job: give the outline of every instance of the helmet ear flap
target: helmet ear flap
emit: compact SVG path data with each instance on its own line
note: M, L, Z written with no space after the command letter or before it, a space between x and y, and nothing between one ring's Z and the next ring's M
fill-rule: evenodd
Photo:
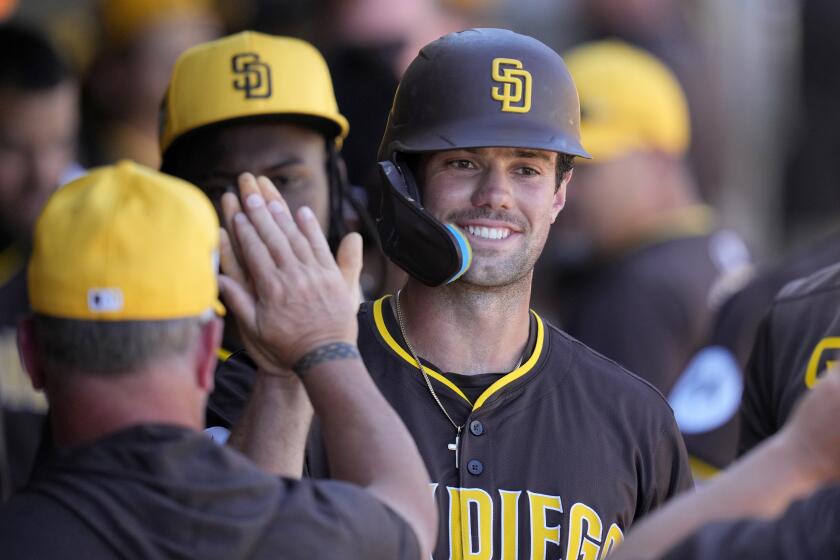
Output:
M417 176L420 154L403 154L395 153L393 159L398 170L401 174L405 183L406 189L406 193L408 196L422 205L422 195L417 180Z
M381 198L377 226L383 251L392 261L425 285L435 287L453 282L466 272L471 262L472 252L466 236L454 225L441 223L422 207L416 182L408 167L392 161L382 161L378 164L381 180Z

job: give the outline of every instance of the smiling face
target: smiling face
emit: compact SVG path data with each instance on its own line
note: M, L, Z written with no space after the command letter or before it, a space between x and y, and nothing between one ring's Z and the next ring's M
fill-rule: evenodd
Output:
M461 281L480 286L499 286L514 283L530 274L543 248L551 225L564 205L566 188L571 173L567 174L558 188L556 180L557 153L551 151L504 148L476 148L432 153L422 157L420 174L424 207L443 223L454 223L466 233L473 250L473 263Z

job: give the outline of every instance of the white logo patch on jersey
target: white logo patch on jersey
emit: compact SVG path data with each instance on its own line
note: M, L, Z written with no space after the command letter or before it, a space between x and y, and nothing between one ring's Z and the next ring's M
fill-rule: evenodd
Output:
M703 349L696 354L677 381L668 398L681 432L687 434L695 434L711 431L723 425L737 413L743 392L743 381L742 374L733 355L725 347L711 346Z

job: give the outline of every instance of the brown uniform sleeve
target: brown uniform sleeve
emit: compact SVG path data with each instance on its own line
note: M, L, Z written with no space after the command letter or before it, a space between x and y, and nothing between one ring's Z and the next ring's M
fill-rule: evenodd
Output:
M664 431L656 447L652 463L655 469L655 487L647 494L647 498L643 504L644 510L637 513L637 519L662 505L676 495L694 487L693 479L683 438L674 422L672 426Z
M659 437L640 450L642 454L637 458L637 468L640 475L640 488L634 516L634 522L662 505L674 496L693 487L693 479L684 442L670 409L663 405L665 411L657 422L659 426Z
M740 413L740 420L741 424L738 451L739 456L743 455L777 431L772 403L773 366L772 345L772 312L763 319L756 336L755 343L745 373L745 384Z

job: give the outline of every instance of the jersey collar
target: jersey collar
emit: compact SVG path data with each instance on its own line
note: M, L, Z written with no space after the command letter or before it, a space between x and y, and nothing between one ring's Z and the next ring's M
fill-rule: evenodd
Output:
M502 377L487 388L474 403L453 383L442 374L433 366L421 358L421 366L428 376L442 384L470 405L473 411L477 411L494 395L504 388L532 371L538 362L543 352L545 336L545 328L542 320L537 313L531 310L536 324L536 338L533 350L528 358L517 368ZM385 305L386 301L393 296L387 295L373 302L373 315L377 333L391 350L401 359L408 363L412 368L417 368L417 363L405 347L404 342L398 328L389 327L389 323L393 326L396 322L390 304Z

